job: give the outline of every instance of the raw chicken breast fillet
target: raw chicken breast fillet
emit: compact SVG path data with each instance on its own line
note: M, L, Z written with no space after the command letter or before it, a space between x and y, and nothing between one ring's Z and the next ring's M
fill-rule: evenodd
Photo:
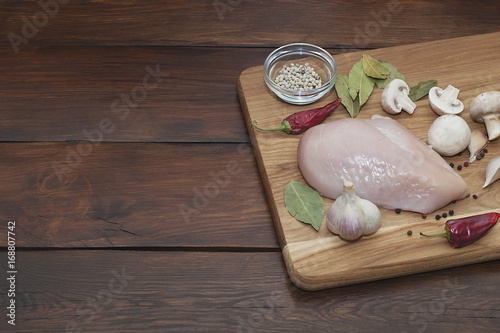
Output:
M305 180L322 195L334 199L342 195L343 179L353 181L357 195L387 209L400 209L423 213L429 213L441 208L454 200L462 199L468 195L468 190L465 182L447 163L442 157L423 142L410 131L391 118L374 115L371 119L364 121L350 118L334 121L313 127L303 134L298 145L298 166Z

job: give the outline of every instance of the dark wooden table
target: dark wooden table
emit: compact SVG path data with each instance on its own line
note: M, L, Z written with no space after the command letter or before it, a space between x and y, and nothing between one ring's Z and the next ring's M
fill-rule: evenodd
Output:
M0 5L0 247L0 332L491 332L500 330L500 262L496 261L317 292L299 291L288 278L236 93L236 82L243 69L262 64L267 54L280 45L300 41L321 45L333 54L500 31L499 1L261 1L227 0L204 1L60 0L21 1L1 0ZM15 258L8 252L15 243Z

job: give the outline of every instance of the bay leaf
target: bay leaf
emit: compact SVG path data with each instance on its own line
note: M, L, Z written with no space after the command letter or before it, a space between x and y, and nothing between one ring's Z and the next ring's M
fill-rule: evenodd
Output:
M420 99L428 94L431 88L437 86L437 80L427 80L429 81L424 81L419 83L415 86L410 88L409 96L412 101L416 101Z
M291 182L285 186L285 204L289 213L301 222L312 225L314 229L319 230L324 218L324 212L323 201L320 195L314 190L308 186L294 180L291 180Z
M385 61L381 60L378 61L387 68L390 72L387 78L385 79L373 79L378 88L383 89L388 85L388 83L397 78L402 80L406 82L406 80L403 74L402 74L398 71L397 67Z
M348 76L338 75L336 80L335 87L338 97L341 98L341 102L344 106L351 117L354 118L359 112L359 99L357 95L355 100L352 99L349 92L349 83ZM355 101L357 101L357 107L355 102Z
M371 56L367 54L363 54L363 70L366 75L372 78L379 79L386 79L390 73L390 70L382 64L382 63L375 59Z
M352 111L350 113L351 117L354 118L358 115L359 112L361 107L359 95L355 98L357 99L351 100L352 105L351 107Z
M351 69L349 73L349 90L351 98L355 101L357 94L359 96L360 108L367 101L373 90L374 86L374 81L364 73L363 68L363 59L360 59Z

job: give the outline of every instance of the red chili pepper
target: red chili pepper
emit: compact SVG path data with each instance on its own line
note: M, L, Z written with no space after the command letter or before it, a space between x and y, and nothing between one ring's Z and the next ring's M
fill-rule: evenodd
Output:
M253 122L253 126L258 129L264 131L276 131L281 130L288 134L298 135L304 132L308 129L321 123L329 116L332 114L335 109L339 106L341 100L340 98L320 108L313 109L299 112L293 114L289 116L283 120L280 127L271 129L264 129L260 128L256 125L257 121L256 120Z
M491 212L493 213L489 213L452 220L448 220L445 224L445 231L437 234L427 235L420 233L422 236L429 237L444 235L448 240L450 245L454 248L458 248L466 246L474 242L486 234L496 223L500 216L499 213Z

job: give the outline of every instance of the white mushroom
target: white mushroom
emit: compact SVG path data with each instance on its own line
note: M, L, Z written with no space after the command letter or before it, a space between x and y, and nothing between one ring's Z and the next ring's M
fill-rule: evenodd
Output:
M477 122L485 124L488 135L490 141L495 139L500 136L500 91L488 91L490 92L485 92L475 97L471 104L470 109L470 114L472 119Z
M381 103L382 107L387 113L392 114L398 114L403 110L410 114L414 112L416 105L408 96L409 92L409 86L403 80L399 79L394 79L385 87L381 96Z
M464 106L462 102L457 98L460 90L448 84L448 87L444 90L438 87L433 87L429 92L429 103L434 112L439 115L452 114L459 114L464 110Z
M427 136L427 143L437 152L443 156L453 156L459 153L469 146L471 138L471 132L469 127L465 120L459 116L455 115L444 115L437 118L430 127Z

